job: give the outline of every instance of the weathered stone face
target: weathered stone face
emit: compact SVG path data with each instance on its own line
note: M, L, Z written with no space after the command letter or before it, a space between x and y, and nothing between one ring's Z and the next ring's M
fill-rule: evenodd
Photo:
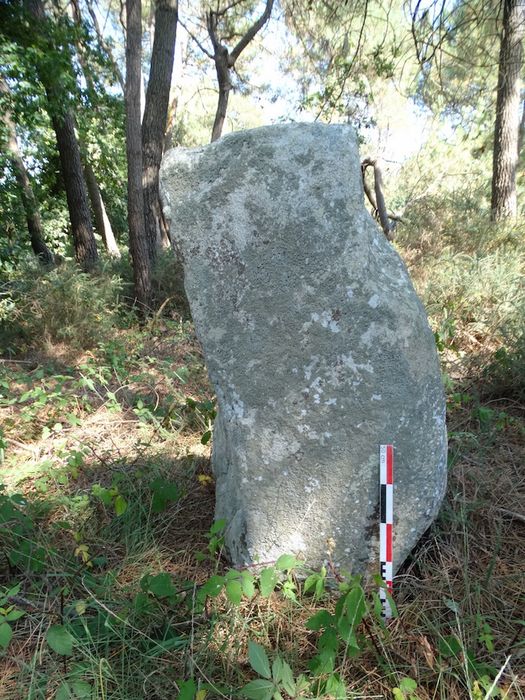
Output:
M202 343L209 373L217 393L219 411L213 437L213 465L216 478L216 517L227 519L226 545L234 565L271 561L284 552L302 554L313 567L326 559L326 539L335 539L334 562L348 572L378 571L377 550L379 444L395 444L394 567L398 567L437 513L446 485L445 403L433 336L404 264L364 208L357 140L351 127L298 124L268 127L232 134L205 148L172 150L164 159L161 175L165 212L184 258L185 285L198 335Z

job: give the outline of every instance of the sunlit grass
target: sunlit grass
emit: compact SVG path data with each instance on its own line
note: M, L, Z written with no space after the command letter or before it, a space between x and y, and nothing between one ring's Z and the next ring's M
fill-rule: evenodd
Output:
M304 591L304 574L292 573L294 600L278 589L264 596L256 580L255 595L234 604L224 590L201 606L198 593L213 575L223 577L229 569L218 546L209 547L215 495L207 445L200 442L209 428L212 393L190 322L170 313L158 315L142 329L131 323L98 340L89 351L52 355L52 344L3 361L0 366L0 417L4 447L3 480L7 487L0 495L0 592L21 585L8 602L22 615L11 623L13 636L0 658L1 699L78 698L125 700L178 697L185 684L193 681L201 699L242 697L241 688L258 677L248 658L249 641L263 646L271 662L278 657L289 663L296 681L302 675L309 681L297 697L335 698L316 681L309 664L319 651L321 631L308 629L308 619L323 608L333 614L338 597L336 579L316 597ZM359 628L359 654L341 648L333 670L345 684L347 697L437 700L525 697L523 676L524 522L523 460L525 428L519 394L483 394L495 376L478 344L491 351L505 347L511 355L519 324L515 306L520 300L520 246L498 247L479 237L484 246L475 253L463 241L426 251L415 281L426 296L448 378L449 486L441 513L397 575L395 595L399 615L385 628L370 609ZM54 624L66 629L74 640L72 654L61 655L48 645L48 631ZM174 590L160 597L148 590L148 577L166 574ZM159 491L174 496L157 502Z

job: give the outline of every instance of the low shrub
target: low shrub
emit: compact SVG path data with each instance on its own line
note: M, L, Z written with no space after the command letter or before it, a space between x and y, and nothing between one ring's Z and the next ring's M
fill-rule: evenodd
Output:
M119 308L122 283L119 277L101 273L89 275L81 272L74 264L66 263L52 270L41 269L36 261L30 260L20 266L10 280L0 287L0 352L5 353L30 348L43 348L51 344L65 343L74 349L85 349L93 347L101 340L110 335L119 321Z
M444 358L447 371L453 366L455 372L477 381L492 395L496 387L500 396L519 398L525 393L525 353L524 349L525 287L525 224L494 224L482 213L474 214L471 209L462 210L459 204L453 213L426 212L418 226L417 210L411 211L406 226L400 227L397 244L408 265L417 290L427 310L439 349L446 352ZM436 223L435 231L425 227L431 219Z
M163 306L176 311L186 319L190 315L188 302L184 287L184 277L182 265L179 259L174 255L173 251L170 249L161 254L158 259L154 270L152 283L154 302L154 307L159 308Z

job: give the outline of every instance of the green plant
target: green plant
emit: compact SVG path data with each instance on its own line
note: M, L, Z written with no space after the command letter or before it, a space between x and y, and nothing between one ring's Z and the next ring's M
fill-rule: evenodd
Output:
M163 312L174 310L184 318L188 318L190 314L188 303L184 287L184 275L181 263L178 257L173 255L172 251L167 251L158 257L153 274L152 282L155 302Z
M177 591L173 583L172 577L167 573L163 572L155 575L145 575L140 582L140 586L143 591L152 595L157 599L166 601L168 604L173 605L178 602Z
M261 677L246 684L240 691L242 696L250 700L283 700L283 693L290 698L297 698L303 696L303 692L307 690L308 684L306 677L302 675L295 679L291 668L287 662L283 660L281 656L277 655L271 665L264 647L250 640L248 644L248 656L251 668Z
M374 637L374 633L366 621L367 616L371 616L383 628L381 603L376 592L372 592L370 598L365 593L359 576L351 576L339 584L340 595L333 613L325 609L321 609L308 619L306 625L307 629L321 633L317 641L317 652L309 664L314 680L313 687L318 694L331 693L342 698L346 697L344 684L336 671L338 655L342 652L344 658L354 658L371 646L377 651L377 643ZM393 600L389 595L393 615L397 617L397 609ZM376 585L384 585L380 578L376 576ZM361 630L361 623L365 623L365 630Z
M313 572L307 577L303 585L304 593L312 592L315 598L318 599L322 597L326 590L326 584L327 570L325 566L322 566L319 572Z
M214 522L205 537L209 540L207 545L208 555L198 552L197 557L201 560L208 556L215 557L220 551L224 545L224 531L226 527L226 521L223 519L219 519Z
M400 680L398 686L392 689L394 700L419 700L415 692L417 689L417 684L412 678L406 677Z
M152 494L152 511L155 513L160 513L166 510L169 504L179 501L182 495L181 490L177 483L173 482L161 477L155 479L149 484Z
M0 646L5 650L9 645L13 635L12 624L25 615L25 611L18 608L11 600L17 596L20 591L21 584L18 584L13 587L0 593Z
M201 402L195 400L190 397L186 397L186 406L190 413L193 415L204 430L201 439L201 444L207 444L210 440L212 436L212 426L217 414L215 400L209 400Z
M91 488L92 495L100 499L104 505L112 508L117 516L122 516L126 511L128 506L128 502L120 492L117 484L113 484L110 488L103 487L99 484L94 484Z
M292 555L284 554L273 565L264 567L257 575L247 569L238 570L230 569L223 575L214 574L199 590L197 600L201 608L207 597L216 598L224 591L228 600L234 605L238 606L244 597L249 600L254 596L257 587L262 598L268 598L278 586L285 597L296 600L296 586L292 578L292 572L299 564L298 560ZM212 545L212 553L216 552L216 548L220 541ZM220 533L224 526L222 521L217 521L220 525ZM217 534L211 534L211 539L215 538Z
M0 466L2 466L4 462L5 456L5 451L7 448L7 442L5 439L3 430L0 427Z
M21 570L36 573L42 572L45 568L47 556L46 550L36 541L35 532L35 524L32 518L26 512L27 500L22 494L16 493L11 495L7 494L4 485L0 485L0 546L3 550L11 566Z
M50 343L65 343L74 348L89 348L95 346L104 337L109 338L119 324L118 302L121 285L120 279L106 275L92 276L80 272L74 265L66 264L51 270L44 270L35 262L16 271L9 288L10 310L8 316L0 321L0 347L21 345L44 348Z

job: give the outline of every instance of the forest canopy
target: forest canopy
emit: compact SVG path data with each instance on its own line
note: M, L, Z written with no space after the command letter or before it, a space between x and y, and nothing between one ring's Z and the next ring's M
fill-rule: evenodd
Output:
M151 292L151 276L157 252L171 245L158 196L158 170L163 151L170 146L203 144L220 136L223 131L291 120L349 121L359 131L364 159L381 166L391 226L414 211L421 199L440 189L473 202L493 220L516 219L522 199L524 104L520 81L523 70L523 8L521 3L473 0L443 4L436 2L304 2L297 0L220 3L165 1L116 5L92 0L46 3L40 0L1 2L2 183L0 201L6 241L2 264L9 265L30 247L47 263L55 255L72 258L89 270L104 249L113 259L129 248L133 259L136 298L147 305Z

